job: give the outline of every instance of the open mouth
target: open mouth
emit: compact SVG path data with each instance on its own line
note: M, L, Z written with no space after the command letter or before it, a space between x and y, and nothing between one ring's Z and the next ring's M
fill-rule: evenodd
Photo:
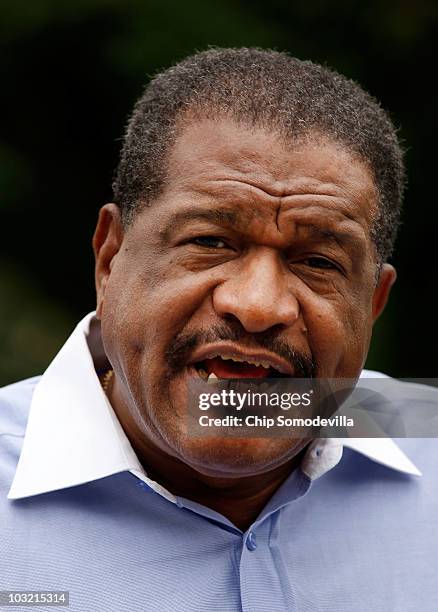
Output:
M254 379L265 378L285 378L289 376L288 373L283 372L268 361L262 360L261 361L235 356L217 355L217 356L199 361L193 364L200 377L205 380L218 379L235 379L250 378Z

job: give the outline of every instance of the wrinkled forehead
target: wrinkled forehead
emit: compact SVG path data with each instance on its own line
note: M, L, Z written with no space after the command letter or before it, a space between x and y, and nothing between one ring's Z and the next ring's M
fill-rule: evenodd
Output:
M283 138L280 133L257 127L251 127L231 119L201 119L184 125L169 152L164 190L200 193L219 189L224 193L252 187L273 197L284 198L299 196L325 196L342 203L346 213L360 217L369 226L377 214L378 194L372 172L364 160L345 146L316 133L309 133L292 142Z

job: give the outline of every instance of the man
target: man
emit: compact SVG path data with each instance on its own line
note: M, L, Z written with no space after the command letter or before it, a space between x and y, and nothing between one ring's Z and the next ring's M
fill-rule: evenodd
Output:
M397 273L387 260L392 251L398 224L404 182L402 156L392 124L378 104L356 84L322 67L275 52L253 49L215 49L195 55L157 76L146 89L129 122L114 185L114 202L101 208L93 241L96 263L97 309L82 321L44 374L1 390L1 589L69 591L71 609L83 611L157 610L284 611L438 610L434 563L437 540L436 454L433 440L353 439L349 440L258 437L238 438L192 436L186 425L187 388L191 377L244 378L270 376L356 379L374 374L363 371L373 324L384 308Z

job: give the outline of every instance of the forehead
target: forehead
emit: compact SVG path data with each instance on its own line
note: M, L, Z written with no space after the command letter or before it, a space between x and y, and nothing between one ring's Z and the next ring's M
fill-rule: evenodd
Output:
M266 204L276 205L279 198L286 207L294 208L294 200L301 205L306 196L328 208L338 209L347 216L368 225L377 211L378 194L371 172L365 162L345 147L320 136L296 142L288 142L275 132L240 124L230 119L210 120L204 119L189 123L180 132L169 154L167 178L163 192L173 191L227 196L251 191L254 197L266 195Z

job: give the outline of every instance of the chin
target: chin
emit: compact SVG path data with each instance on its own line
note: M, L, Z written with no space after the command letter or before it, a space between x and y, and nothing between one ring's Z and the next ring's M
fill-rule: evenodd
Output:
M305 441L301 439L271 438L246 438L206 437L204 438L187 438L178 445L180 459L197 471L207 476L226 477L237 477L254 475L267 472L285 463L296 455L305 446Z

